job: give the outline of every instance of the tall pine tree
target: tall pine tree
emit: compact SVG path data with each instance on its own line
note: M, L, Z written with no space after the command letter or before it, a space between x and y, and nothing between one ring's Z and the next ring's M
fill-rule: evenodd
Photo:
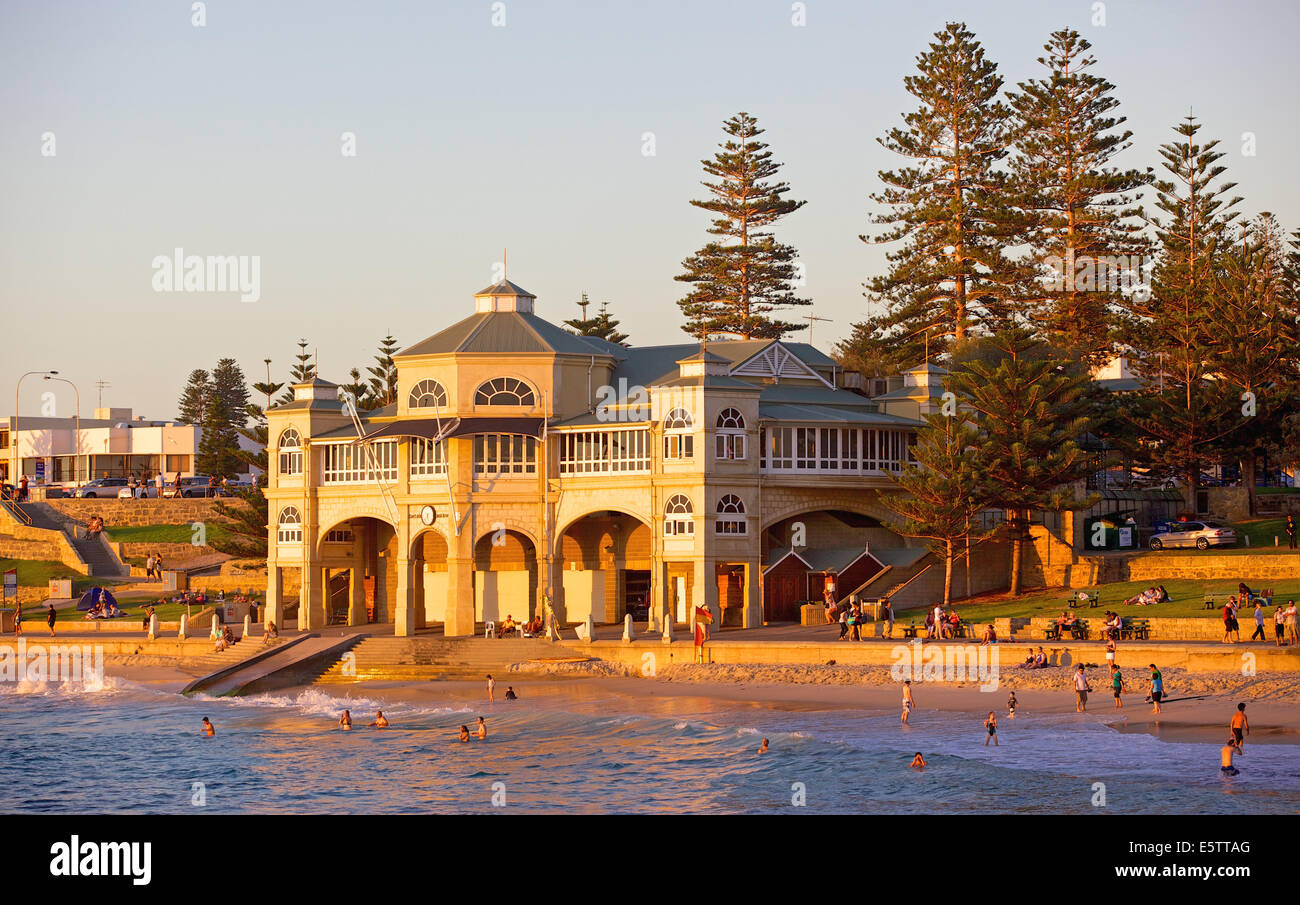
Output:
M984 490L976 464L977 433L964 410L958 409L950 414L934 413L925 416L926 425L917 432L917 443L910 449L917 462L893 477L903 492L880 495L881 504L901 518L887 522L889 528L904 536L923 539L930 550L944 561L944 606L951 602L953 565L965 555L965 546L982 541L987 533L977 524L976 517L985 506Z
M178 401L179 414L177 420L181 423L195 425L202 423L205 409L209 396L211 379L208 370L196 369L191 371L186 384Z
M370 375L369 382L369 389L362 408L370 410L393 404L396 400L397 392L397 370L392 356L400 346L390 333L379 345L378 354L373 357L377 365L366 368Z
M962 362L950 374L945 384L970 411L977 433L973 468L982 476L987 502L1004 510L1012 551L1009 585L1012 595L1020 593L1024 542L1029 539L1033 511L1063 511L1091 505L1092 499L1077 499L1072 485L1089 471L1089 460L1076 442L1089 429L1082 398L1090 377L1081 367L1070 371L1050 357L1049 350L1024 328L1012 325L979 344L978 354Z
M282 403L293 402L293 385L310 381L317 375L312 354L308 352L308 341L304 338L297 343L299 351L295 356L295 362L290 369L290 377L288 385L278 401Z
M703 200L693 200L689 203L717 215L708 232L717 238L683 261L684 272L675 279L692 284L693 291L678 303L687 320L682 329L701 340L712 334L734 335L744 339L778 338L802 326L772 317L780 309L811 305L811 301L797 296L796 250L790 245L776 241L769 228L783 217L802 207L805 202L787 199L788 183L772 181L782 166L758 137L764 133L753 116L741 111L723 124L727 137L713 159L701 161L707 175L716 180L702 182L713 197Z
M1037 328L1050 344L1071 356L1083 357L1096 366L1110 358L1114 349L1113 306L1122 300L1125 288L1142 282L1141 265L1148 251L1135 192L1151 181L1150 172L1112 167L1111 160L1130 147L1131 130L1120 130L1126 119L1115 112L1119 105L1110 82L1092 72L1095 62L1090 43L1071 28L1054 32L1038 62L1047 70L1043 76L1022 83L1010 96L1017 152L1011 161L1015 195L1025 216L1023 242L1028 246L1030 271L1041 278L1025 284Z
M978 40L962 23L949 23L917 59L917 74L905 78L905 89L920 102L918 108L904 117L904 126L891 129L878 143L909 161L904 168L878 173L886 188L871 198L886 209L873 220L887 228L879 235L859 237L866 243L903 243L888 254L889 272L864 284L870 301L884 306L883 312L854 325L852 335L837 349L843 357L873 362L888 373L897 373L922 361L928 336L931 355L941 355L965 340L979 321L990 318L995 325L1005 323L1014 311L1025 273L1003 254L1011 238L1021 232L1019 217L1010 206L1006 174L997 168L1010 145L1009 110L999 97L1003 81Z
M247 420L248 390L242 370L234 359L225 358L219 361L212 371L210 388L201 425L201 436L196 468L200 472L216 476L228 476L237 473L242 462L238 441L238 437Z
M590 304L586 293L582 293L581 298L578 304L582 311L582 317L564 321L565 326L571 328L571 332L580 336L592 336L614 343L626 346L627 334L618 331L619 320L613 318L607 311L608 302L602 302L598 316L591 318L587 318L587 309Z
M1163 476L1181 476L1195 503L1201 472L1216 445L1234 425L1235 395L1224 381L1213 379L1213 348L1220 340L1221 327L1215 321L1216 270L1233 239L1234 207L1241 199L1226 195L1236 184L1223 181L1225 170L1217 140L1201 145L1195 139L1201 125L1191 115L1174 128L1180 139L1161 146L1162 165L1172 178L1156 180L1156 205L1164 215L1151 217L1160 249L1149 292L1129 295L1122 317L1122 339L1137 354L1131 364L1143 387L1129 398L1123 416L1133 430L1127 439L1130 453Z

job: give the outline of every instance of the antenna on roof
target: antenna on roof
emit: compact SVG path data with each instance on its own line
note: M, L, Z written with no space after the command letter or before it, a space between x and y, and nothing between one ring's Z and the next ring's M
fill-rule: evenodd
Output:
M102 393L105 388L111 388L111 382L102 379L98 379L95 384L98 390L98 400L97 407L102 409Z
M809 327L808 342L810 346L812 343L812 337L813 321L821 321L832 322L832 319L811 315L801 318L809 321Z
M508 280L508 249L503 248L503 280Z

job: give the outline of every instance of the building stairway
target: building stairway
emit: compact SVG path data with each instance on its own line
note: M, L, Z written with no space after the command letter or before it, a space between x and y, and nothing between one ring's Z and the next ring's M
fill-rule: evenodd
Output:
M327 669L316 682L326 684L338 684L369 680L438 679L483 679L489 673L500 679L512 664L551 658L570 659L581 656L564 647L542 639L485 639L481 638L395 637L388 636L367 638ZM351 666L355 666L355 675L347 672Z
M20 504L6 500L6 506L12 512L16 510L20 519L36 529L60 532L89 568L88 575L95 577L123 578L129 576L129 568L118 559L101 535L87 536L77 523L66 519L46 503L34 501Z

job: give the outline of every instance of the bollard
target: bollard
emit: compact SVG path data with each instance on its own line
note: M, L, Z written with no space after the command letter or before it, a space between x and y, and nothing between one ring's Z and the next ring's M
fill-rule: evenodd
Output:
M624 630L622 640L626 643L630 643L633 639L633 621L630 613L625 615Z
M1244 535L1245 541L1245 546L1249 547L1251 546L1250 539L1250 535L1246 534L1248 535Z
M152 641L156 639L157 635L159 622L157 614L155 613L150 616L148 635L148 639Z
M585 628L586 636L585 640L589 642L594 641L594 621L591 613L588 613L585 623Z
M178 640L184 640L187 638L188 618L189 618L187 614L181 614L180 619L180 626L178 634Z
M671 617L666 615L663 621L663 628L662 639L663 643L672 643L673 639L672 632L672 621Z
M246 614L244 620L241 640L250 637L251 623L251 618L249 614Z

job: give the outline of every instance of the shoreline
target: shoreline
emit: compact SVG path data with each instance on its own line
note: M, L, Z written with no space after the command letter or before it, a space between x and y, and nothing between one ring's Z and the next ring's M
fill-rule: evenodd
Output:
M522 701L546 706L561 699L595 702L609 694L651 711L671 711L684 705L741 710L745 708L800 712L837 710L858 711L875 715L901 712L901 690L898 684L792 682L698 677L687 667L676 670L680 675L651 678L616 676L553 677L511 673L498 677L498 701L489 705L480 682L453 680L375 680L346 685L296 685L274 694L294 697L309 689L339 700L341 710L352 697L374 698L422 706L482 705L485 710L508 706L502 699L507 685L516 685ZM1118 732L1150 734L1166 742L1221 742L1227 735L1227 724L1238 702L1245 700L1252 730L1246 744L1300 744L1300 713L1292 697L1266 685L1255 695L1243 694L1242 688L1195 694L1181 691L1178 679L1158 718L1144 701L1145 690L1126 693L1124 708L1114 711L1108 689L1094 686L1086 714L1079 715L1080 722L1101 723ZM1074 714L1074 695L1065 688L1023 687L1004 681L996 692L981 691L977 683L912 683L918 712L937 710L958 719L981 720L990 709L1006 720L1007 692L1015 687L1020 717ZM157 692L177 694L194 676L175 665L134 658L108 658L104 673Z

